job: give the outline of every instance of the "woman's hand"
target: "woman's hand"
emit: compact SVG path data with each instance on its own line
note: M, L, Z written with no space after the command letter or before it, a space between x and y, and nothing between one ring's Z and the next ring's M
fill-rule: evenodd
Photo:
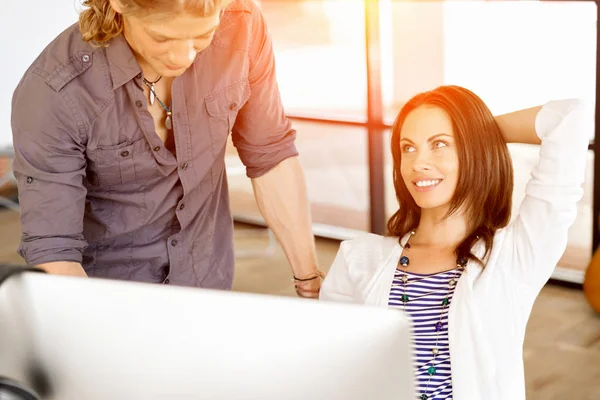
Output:
M535 123L538 112L541 110L541 106L539 106L516 111L494 117L500 129L506 143L538 144L539 145L541 141L536 132L535 127Z

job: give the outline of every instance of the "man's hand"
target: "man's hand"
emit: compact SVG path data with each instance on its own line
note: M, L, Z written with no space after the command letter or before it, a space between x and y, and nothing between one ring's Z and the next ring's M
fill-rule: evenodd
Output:
M40 264L35 267L42 269L50 274L61 275L74 276L83 277L87 277L87 275L80 263L74 262L50 262L48 263Z
M323 272L317 269L317 272L305 277L298 278L294 278L295 286L298 296L306 298L318 298L321 286L322 280L326 276Z

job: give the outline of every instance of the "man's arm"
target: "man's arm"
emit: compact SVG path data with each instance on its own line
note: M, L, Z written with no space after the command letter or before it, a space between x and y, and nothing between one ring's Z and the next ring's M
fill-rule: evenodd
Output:
M87 244L83 236L83 217L87 191L83 183L86 166L83 143L78 126L68 105L60 92L56 92L47 85L42 77L33 72L28 72L18 86L13 97L11 121L15 154L13 166L18 188L22 234L19 252L29 266L36 266L52 273L85 276L81 266L82 254Z
M36 267L42 269L48 273L52 274L61 275L75 276L84 277L88 277L80 263L74 262L50 262L37 265Z
M310 206L307 193L304 175L298 157L292 157L283 161L264 175L260 177L252 179L253 188L258 206L265 220L279 241L291 265L295 278L315 277L317 270L317 260L312 225ZM303 296L316 297L320 286L320 277L303 283L297 283L299 294Z
M317 273L314 239L312 233L310 210L303 173L297 157L298 153L294 143L296 133L285 115L276 80L275 61L272 44L264 19L257 5L253 2L247 2L252 14L251 23L248 30L251 44L249 51L250 65L248 79L251 95L238 113L232 132L233 142L252 182L257 203L267 223L274 233L284 250L296 278L309 280L304 281L296 280L296 288L299 295L307 297L317 297L321 282L321 275Z

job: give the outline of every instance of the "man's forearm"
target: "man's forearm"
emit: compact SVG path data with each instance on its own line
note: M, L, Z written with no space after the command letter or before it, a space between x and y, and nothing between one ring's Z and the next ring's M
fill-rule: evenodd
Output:
M80 263L74 262L65 262L62 261L58 262L52 262L40 264L35 267L42 269L48 273L52 274L61 275L75 276L88 277Z
M538 106L501 115L494 118L496 120L504 138L507 143L541 144L541 142L535 130L535 122L537 114L541 110L541 106Z
M266 222L279 241L292 267L295 276L299 277L306 276L315 272L317 267L317 262L314 238L312 228L310 205L307 194L305 178L298 158L294 157L285 160L263 176L251 180L258 206Z

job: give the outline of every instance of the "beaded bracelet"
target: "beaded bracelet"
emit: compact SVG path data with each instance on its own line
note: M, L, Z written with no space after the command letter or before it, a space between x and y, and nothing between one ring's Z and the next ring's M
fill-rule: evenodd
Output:
M325 273L322 271L318 269L317 270L314 274L313 274L308 277L302 278L293 277L292 281L299 282L305 282L310 281L319 278L325 279Z

